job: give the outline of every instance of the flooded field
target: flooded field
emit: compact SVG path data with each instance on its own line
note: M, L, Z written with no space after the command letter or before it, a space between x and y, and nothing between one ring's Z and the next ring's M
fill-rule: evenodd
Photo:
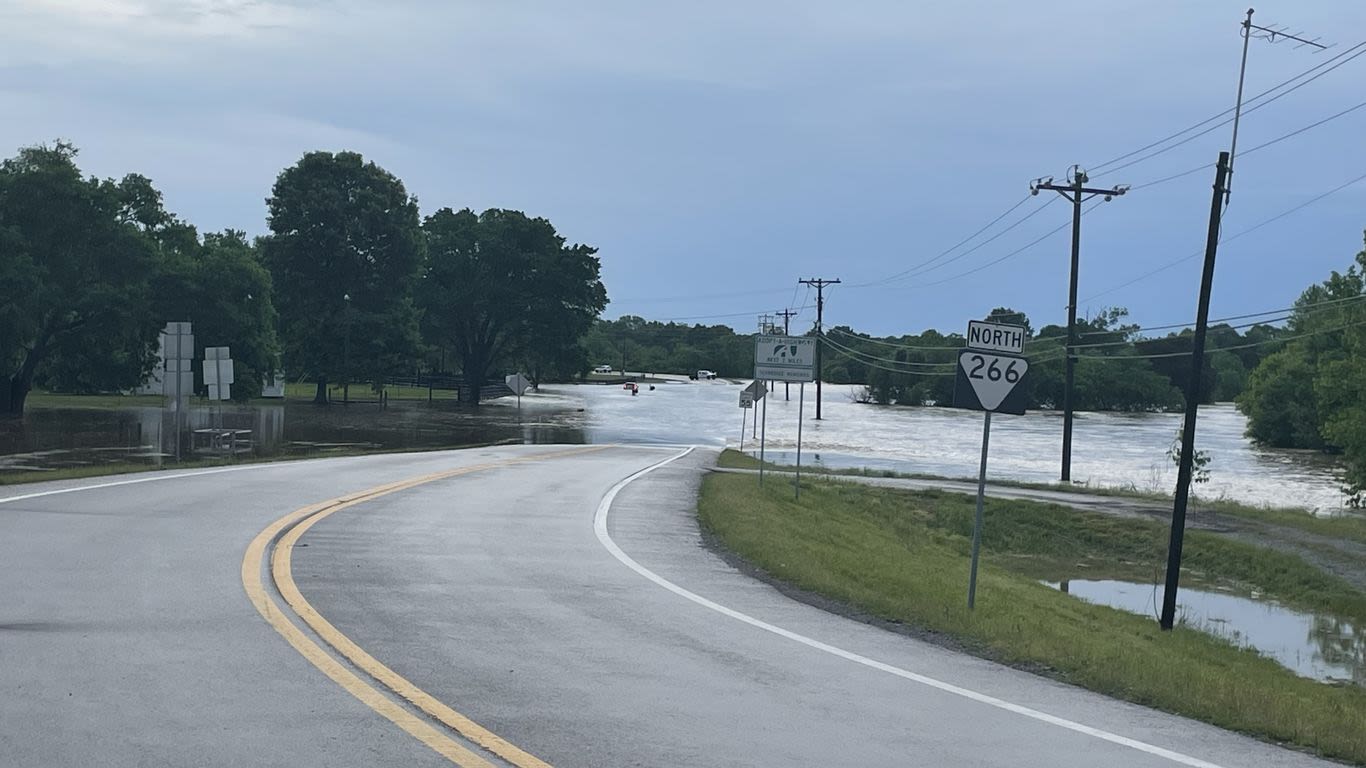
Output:
M1298 611L1248 595L1183 587L1178 593L1177 617L1180 623L1223 638L1238 646L1253 648L1302 676L1325 681L1343 681L1366 685L1366 630L1335 616ZM1107 605L1144 616L1155 616L1161 601L1161 586L1110 580L1073 580L1049 584L1087 602Z
M513 399L496 400L474 410L450 402L392 401L386 409L374 404L317 406L296 400L284 404L192 408L189 417L200 455L209 453L214 429L238 431L237 452L256 456L321 455L334 451L424 449L494 442L740 445L742 411L737 406L739 385L716 381L660 384L634 396L617 386L589 385L548 386L524 398L519 412ZM855 386L826 386L822 421L814 420L814 387L808 386L803 431L804 462L839 467L860 466L961 477L974 476L980 451L981 414L951 409L878 407L854 402ZM163 462L175 456L172 415L158 407L133 407L115 410L34 408L21 420L0 422L0 472L42 472L45 468L125 461ZM1197 486L1198 496L1333 511L1343 506L1336 465L1320 454L1257 448L1244 437L1245 420L1230 404L1201 408L1197 445L1212 457L1210 482ZM1075 421L1073 479L1084 484L1170 493L1175 483L1175 467L1166 454L1181 422L1178 414L1082 414ZM1001 479L1052 482L1058 479L1061 417L1052 411L994 419L989 476ZM767 400L766 456L787 463L796 457L798 387L786 401L781 385ZM755 451L754 427L746 423L743 448Z

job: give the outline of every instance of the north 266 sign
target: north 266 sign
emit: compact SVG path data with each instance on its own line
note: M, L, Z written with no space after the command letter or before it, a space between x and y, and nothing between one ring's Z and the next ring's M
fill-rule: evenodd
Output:
M1019 415L1025 412L1027 387L1021 386L1029 367L1028 361L1021 355L1025 331L1024 327L973 321L970 325L967 348L960 353L956 372L953 403L954 407Z

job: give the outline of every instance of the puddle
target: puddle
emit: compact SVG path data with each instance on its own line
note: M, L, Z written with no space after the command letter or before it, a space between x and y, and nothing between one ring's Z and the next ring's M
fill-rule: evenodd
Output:
M1273 602L1225 592L1182 588L1178 594L1178 618L1186 625L1226 639L1239 646L1252 648L1304 677L1325 681L1349 681L1366 686L1366 629L1334 616L1293 610ZM1072 580L1045 583L1088 602L1110 606L1149 617L1155 617L1160 609L1162 590L1151 585L1112 580Z

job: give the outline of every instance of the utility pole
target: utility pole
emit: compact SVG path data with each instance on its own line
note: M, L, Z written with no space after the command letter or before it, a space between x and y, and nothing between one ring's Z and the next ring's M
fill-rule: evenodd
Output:
M1073 213L1066 352L1065 366L1064 409L1064 424L1061 467L1061 481L1070 482L1072 432L1073 428L1073 407L1072 402L1074 382L1078 275L1082 203L1100 194L1107 201L1128 192L1128 185L1120 185L1107 189L1088 188L1084 185L1089 181L1086 173L1078 164L1072 167L1072 182L1065 185L1054 184L1051 176L1037 179L1030 183L1030 194L1037 195L1040 190L1055 190L1073 204Z
M784 335L790 335L790 318L799 314L799 312L789 309L785 309L774 313L783 318L783 327ZM790 401L790 382L784 382L785 392L785 401Z
M1296 48L1308 46L1314 48L1316 53L1330 47L1317 42L1320 38L1309 39L1293 34L1287 33L1284 28L1268 27L1252 24L1253 8L1248 8L1242 28L1243 45L1233 124L1228 166L1228 178L1224 186L1225 205L1231 195L1233 166L1233 162L1236 157L1237 140L1243 100L1243 88L1245 79L1248 51L1250 39L1254 36L1268 41L1273 44L1283 40L1290 40L1300 43Z
M840 283L840 279L831 279L814 278L810 279L799 279L798 283L816 287L818 295L817 304L815 362L816 404L815 420L821 420L822 406L822 377L823 303L823 288L827 286Z
M1204 360L1209 307L1221 218L1221 204L1225 194L1230 152L1221 152L1218 158L1211 207L1205 255L1193 341L1191 364L1185 393L1186 403L1170 537L1166 578L1160 624L1163 630L1171 630L1175 621L1176 598L1183 544L1186 512L1193 467L1195 430Z

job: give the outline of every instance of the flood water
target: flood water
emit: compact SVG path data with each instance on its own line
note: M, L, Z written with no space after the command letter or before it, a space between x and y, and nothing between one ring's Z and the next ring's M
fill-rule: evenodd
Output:
M1337 617L1293 610L1275 603L1233 593L1184 588L1178 592L1178 618L1185 625L1223 638L1241 647L1250 647L1278 662L1301 676L1326 681L1349 681L1366 686L1366 630ZM1153 585L1110 580L1073 580L1048 584L1085 601L1109 606L1144 616L1155 616L1161 600L1161 590Z
M739 447L742 421L738 384L716 381L659 384L634 396L615 385L550 385L523 398L520 412L510 397L471 410L450 402L392 401L386 409L374 404L317 406L301 401L257 406L194 407L189 414L193 429L225 428L251 431L240 451L257 456L316 455L350 449L420 449L494 442L688 444ZM803 463L842 467L866 467L974 478L980 456L982 414L946 408L896 408L855 403L856 386L825 386L822 421L814 420L814 386L807 386L803 426ZM0 472L32 472L51 467L129 460L158 463L174 456L173 423L165 408L133 407L115 410L32 408L21 421L0 421ZM1231 404L1202 407L1196 447L1211 454L1211 482L1196 486L1198 496L1333 512L1344 505L1337 466L1319 454L1258 448L1244 438L1245 420ZM1181 422L1180 414L1080 414L1075 423L1072 476L1077 483L1172 493L1176 467L1166 455ZM1062 417L1051 411L993 418L988 474L990 478L1045 482L1058 480ZM790 464L795 458L799 388L793 384L789 401L780 385L767 399L766 458ZM743 448L758 453L753 428L747 420Z

